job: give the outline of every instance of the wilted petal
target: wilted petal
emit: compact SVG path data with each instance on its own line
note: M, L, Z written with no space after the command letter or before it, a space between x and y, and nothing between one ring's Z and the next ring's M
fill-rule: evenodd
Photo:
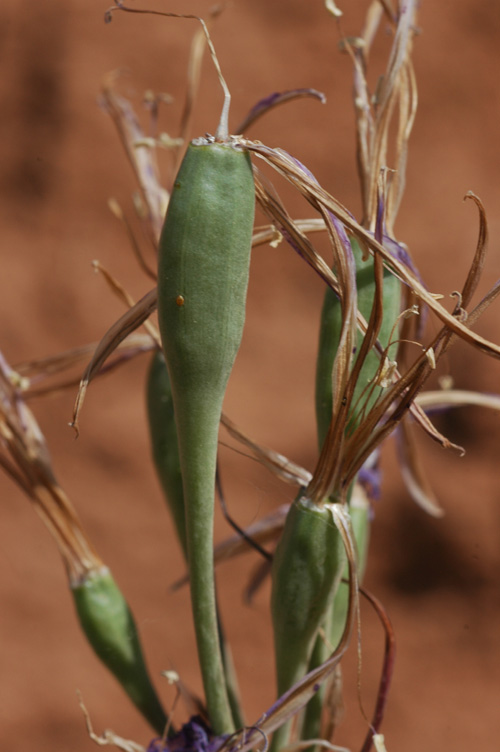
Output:
M236 134L242 134L261 117L272 109L282 104L301 98L307 97L319 100L322 104L326 102L326 98L323 93L311 88L301 88L280 92L276 92L260 100L253 106L244 119L237 127Z

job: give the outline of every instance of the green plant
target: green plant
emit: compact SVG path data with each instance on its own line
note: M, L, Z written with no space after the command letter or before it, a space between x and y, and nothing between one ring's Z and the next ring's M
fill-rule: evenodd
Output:
M366 553L370 522L366 504L355 506L356 491L371 488L362 476L381 443L411 415L441 445L452 446L431 424L418 401L420 389L457 336L497 358L500 350L469 328L498 293L498 285L465 317L484 259L486 224L481 203L473 196L480 212L480 235L474 262L452 314L426 290L392 232L403 188L407 145L415 112L415 87L410 59L415 5L409 1L395 18L380 5L378 22L385 11L394 31L393 53L374 107L369 97L364 73L372 39L367 33L362 43L345 42L355 69L358 145L363 201L363 220L359 222L321 187L304 166L284 152L238 136L229 146L191 145L178 178L168 177L174 188L163 237L158 297L160 328L173 387L180 451L171 412L160 419L160 405L170 399L167 381L153 382L153 376L167 377L161 357L155 354L149 382L151 432L154 454L175 519L180 542L189 560L208 714L206 728L194 721L182 732L186 737L201 729L208 747L241 750L260 747L274 732L275 749L289 743L293 719L300 743L313 744L312 739L330 740L332 729L320 719L322 706L332 709L320 687L332 682L356 625L358 589ZM241 729L234 685L227 661L223 666L224 640L217 621L213 583L211 523L214 504L216 437L225 388L242 332L253 207L253 189L248 154L259 156L304 197L319 215L312 220L294 220L256 169L255 194L271 225L254 233L253 244L285 239L328 285L318 359L317 414L320 456L311 477L234 431L255 455L300 487L297 498L281 521L246 532L257 545L266 537L279 538L273 571L273 606L279 694L276 704L249 730ZM55 508L46 499L62 499L37 427L21 400L30 387L5 365L3 369L3 439L12 459L3 459L4 468L28 492L56 536L76 593L103 565L93 552L67 502ZM141 213L156 243L163 218L164 191L156 177L156 142L146 140L123 101L109 88L106 105L119 125L142 189ZM155 309L158 298L153 290L121 318L99 345L84 378L75 417L75 426L85 390L107 359ZM419 345L417 358L398 344L417 337L415 323L425 304L443 324L429 344ZM166 719L152 691L149 698L136 702L160 734ZM399 116L395 152L396 176L384 182L391 122L396 110ZM334 262L326 263L317 252L309 236L318 231L327 234ZM264 100L251 115L264 114L270 107L304 93L294 92ZM99 657L110 656L89 630L87 613L78 607L80 620ZM138 684L111 661L108 665L132 697ZM158 333L152 323L136 350L159 348ZM381 704L364 748L374 741L380 745ZM414 472L415 496L439 515ZM235 192L234 173L224 185L225 163L233 161L243 196ZM131 638L128 606L123 605L125 639ZM180 195L187 182L196 186L187 199ZM226 255L227 245L241 250L236 259ZM201 475L203 485L193 491L191 478ZM163 737L149 748L162 749L169 744ZM208 246L201 249L207 228L211 229ZM209 425L210 438L203 437L199 427ZM120 624L115 614L108 612L114 628ZM136 655L141 653L136 635L132 637ZM209 387L211 371L216 371L215 386ZM195 605L206 596L206 610ZM195 317L188 318L193 298ZM186 208L195 213L194 219L185 215ZM179 489L179 469L185 478ZM173 725L164 726L173 735Z
M219 649L213 574L213 535L214 493L219 425L226 386L242 336L254 214L254 191L251 165L247 154L231 145L225 135L224 140L190 145L176 177L160 242L158 297L160 330L171 378L184 492L187 546L194 619L208 708L214 729L227 733L233 726Z

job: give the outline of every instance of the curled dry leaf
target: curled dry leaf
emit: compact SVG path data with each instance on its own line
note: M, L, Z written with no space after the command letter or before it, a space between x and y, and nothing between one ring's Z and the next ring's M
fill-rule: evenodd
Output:
M135 301L122 285L97 259L93 264L94 269L102 275L113 293L126 305L130 308L134 308ZM144 322L144 326L151 338L159 349L161 348L161 342L159 330L153 323L146 319Z
M278 106L300 98L312 98L317 100L324 104L327 100L323 93L311 88L301 88L280 92L276 92L260 100L251 109L243 120L239 124L236 129L236 134L243 134L253 124L264 115L274 108Z
M101 368L103 364L109 356L128 335L145 322L157 306L157 289L155 288L148 293L116 322L106 333L100 342L81 380L76 400L71 424L78 436L79 429L78 420L88 386L91 381Z

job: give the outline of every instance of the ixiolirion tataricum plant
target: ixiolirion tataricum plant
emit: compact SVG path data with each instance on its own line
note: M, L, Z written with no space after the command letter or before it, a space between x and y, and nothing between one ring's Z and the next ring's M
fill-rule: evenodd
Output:
M409 408L435 438L444 441L430 426L412 400L430 371L446 337L446 326L431 348L401 377L393 361L399 325L401 281L439 315L452 332L460 329L460 323L429 295L408 264L402 246L393 239L392 228L403 184L401 174L386 187L380 172L385 163L390 115L399 96L398 158L403 166L414 109L414 87L409 57L414 7L411 3L401 10L395 29L395 46L378 105L377 117L371 121L363 75L363 54L367 54L368 44L347 47L355 65L359 112L359 155L365 216L361 225L317 184L304 167L284 153L241 138L231 141L241 149L258 154L293 184L320 213L319 225L328 231L334 255L332 272L315 251L303 231L320 228L294 222L276 197L257 178L256 191L260 204L271 217L278 232L299 252L336 293L331 304L338 333L323 337L319 361L330 358L323 381L318 375L318 393L324 409L318 408L318 429L323 447L315 473L289 513L275 559L273 598L279 690L283 695L254 733L268 734L278 728L318 693L320 682L331 675L346 646L353 622L356 565L348 504L357 474L381 441L398 424ZM87 380L124 331L145 319L156 302L153 292L127 314L111 337L105 339L87 373ZM329 623L340 642L333 654L304 679L297 681L307 668L315 638ZM350 608L335 609L335 589L345 564L340 541L348 549L351 573ZM310 533L316 520L323 520L328 543L314 548ZM183 314L185 299L182 289L170 290L171 315ZM365 508L356 536L359 547L366 546L368 518ZM307 605L323 575L322 598L309 609ZM301 620L286 611L302 597ZM279 747L288 740L288 727L275 736L274 746ZM322 383L328 393L328 372L331 367L331 393L321 396ZM292 647L294 668L287 659L287 643ZM305 730L314 726L317 719L306 717ZM248 745L256 744L255 736L249 735ZM284 624L289 633L280 636ZM213 609L208 622L215 622ZM357 555L363 559L366 553L363 549ZM164 339L174 335L165 330ZM355 334L357 326L365 336ZM367 144L361 140L368 131Z
M141 352L154 350L147 379L149 426L154 459L188 565L206 716L189 720L177 734L164 713L147 676L131 614L54 479L41 432L22 400L30 394L33 365L13 370L2 364L0 434L7 455L0 454L1 466L26 491L55 537L67 566L81 624L94 648L160 736L147 747L152 752L185 749L207 752L244 752L251 749L328 746L334 737L338 706L336 687L341 661L356 625L359 588L366 562L370 523L369 498L378 493L377 452L383 440L399 427L412 494L431 514L441 514L413 459L409 418L443 446L454 447L428 420L420 390L453 339L460 338L498 358L500 349L470 329L500 290L498 284L466 316L484 261L488 229L480 200L471 195L480 212L480 234L472 266L451 313L425 288L393 228L403 191L407 149L416 107L416 85L411 60L417 2L409 0L392 12L388 4L370 3L362 36L343 42L353 64L359 177L361 182L362 216L359 222L319 184L309 170L291 155L240 135L228 135L228 93L217 134L191 142L181 160L179 140L168 141L181 165L177 176L170 176L170 196L159 180L155 150L161 139L146 138L129 103L115 93L111 76L104 85L103 104L115 122L139 182L138 214L159 253L158 273L139 251L139 243L115 201L110 208L124 222L144 271L159 284L136 303L102 267L98 267L129 309L101 340L84 375L75 410L75 427L88 382L107 367L107 358L117 349L115 364ZM319 456L312 474L249 438L222 413L223 396L243 330L250 246L284 241L326 282L317 360L316 409ZM213 563L242 552L251 539L267 556L259 574L271 572L277 700L254 724L245 728L216 605ZM298 487L294 501L249 527L246 540L233 539L213 549L212 525L219 421L249 452L279 476ZM316 214L313 219L293 219L257 168L259 159L295 188ZM388 67L374 96L366 81L369 53L377 28L383 22L392 30L393 42ZM385 616L389 647L376 706L362 750L367 752L373 742L383 750L380 728L391 670L391 633ZM260 101L236 131L241 134L271 107L300 96L322 97L310 89L274 94ZM415 326L427 308L442 324L429 343L420 345ZM188 102L194 101L204 37L197 35L192 52ZM318 231L327 235L332 257L326 260L318 254L312 239ZM267 227L253 229L254 198L271 221ZM473 400L471 394L432 398L448 404ZM183 118L181 141L186 141L191 103ZM161 335L148 318L158 309ZM124 750L144 748L113 739ZM331 1L326 6L338 19L339 11ZM143 323L148 334L132 334ZM482 402L498 409L498 398ZM142 12L119 5L115 10ZM276 544L273 553L261 547Z

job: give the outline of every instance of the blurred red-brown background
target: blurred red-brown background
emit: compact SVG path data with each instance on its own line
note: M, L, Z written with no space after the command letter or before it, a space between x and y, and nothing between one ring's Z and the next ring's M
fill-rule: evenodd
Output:
M123 310L90 266L97 257L138 299L151 285L136 268L123 231L106 206L113 195L130 211L134 182L110 120L96 105L101 79L110 69L129 69L126 85L138 103L145 88L172 93L176 101L163 112L162 126L175 136L194 22L120 15L108 27L102 22L106 3L57 0L34 4L3 0L0 10L0 204L2 255L0 286L0 348L11 364L97 340ZM500 683L500 503L498 454L500 424L497 416L469 409L455 413L439 425L468 450L461 460L423 440L422 450L447 516L436 522L412 506L399 478L392 446L386 448L384 496L376 511L367 586L385 602L399 639L396 672L384 728L389 751L498 750ZM500 17L496 0L456 0L422 5L414 56L421 100L410 151L407 189L397 226L397 236L408 244L431 290L446 295L461 287L478 233L476 210L461 198L471 188L484 200L490 223L490 253L481 291L500 277L500 149L498 143ZM77 441L68 426L75 392L33 402L62 485L73 500L96 547L111 568L134 609L154 676L173 665L187 684L199 690L187 592L169 593L169 585L183 569L151 463L144 412L144 377L148 358L141 358L90 388ZM118 687L98 663L79 632L60 559L51 538L20 491L2 475L0 543L0 737L2 750L91 750L74 691L80 688L98 731L107 726L146 745L151 734ZM328 104L302 100L272 113L248 134L294 153L354 214L360 211L355 164L350 62L337 49L338 33L322 2L243 0L231 4L212 33L233 97L233 124L260 98L276 90L311 86L326 92ZM227 413L254 437L311 469L316 456L313 405L314 359L322 286L285 246L254 251L247 330L227 399ZM274 698L267 587L258 595L252 609L242 605L241 591L254 560L251 556L219 570L224 614L233 644L249 721L255 720ZM293 491L270 479L258 466L225 450L222 456L227 498L237 519L245 524L291 497ZM458 387L498 392L499 366L495 361L458 344L439 371L452 373ZM382 633L372 614L364 608L362 688L366 708L370 710L382 653ZM356 701L355 650L346 664L346 717L337 741L357 750L367 728ZM206 62L193 127L194 136L215 128L221 97L211 65ZM356 35L368 2L344 3L344 31ZM497 307L477 326L483 335L500 342ZM168 3L168 10L207 13L210 2ZM380 73L386 45L379 45L372 62ZM218 540L229 531L219 518L216 533ZM292 200L293 212L309 214L308 208ZM171 702L171 691L158 680L165 702Z

